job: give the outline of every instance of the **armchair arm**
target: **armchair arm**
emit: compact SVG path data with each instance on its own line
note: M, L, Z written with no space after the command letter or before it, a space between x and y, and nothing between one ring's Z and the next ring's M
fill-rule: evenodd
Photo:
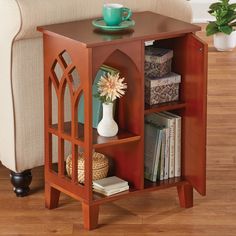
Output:
M11 65L12 55L12 51L11 49L15 38L21 27L21 18L19 8L17 2L14 0L0 0L0 15L1 19L0 30L1 34L0 41L0 66L1 70L0 75L0 105L1 109L0 116L0 159L4 165L8 166L12 166L12 170L16 170L15 165L15 159L10 157L15 157L15 131L14 110L11 75L12 71Z
M16 40L28 38L40 37L42 34L36 31L36 27L42 25L61 23L83 19L91 17L95 17L101 15L101 9L103 1L98 0L94 1L74 0L33 0L35 1L29 0L16 0L18 3L21 15L22 22L22 26L20 31L16 38Z

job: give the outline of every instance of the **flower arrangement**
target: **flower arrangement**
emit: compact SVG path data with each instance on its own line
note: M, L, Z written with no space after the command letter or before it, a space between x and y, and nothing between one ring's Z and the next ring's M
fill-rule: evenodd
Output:
M106 75L102 76L97 85L98 85L98 94L95 96L98 96L100 100L104 103L112 103L118 98L122 97L125 93L125 89L127 88L127 84L125 83L124 82L125 77L121 78L119 74L120 73L107 73Z

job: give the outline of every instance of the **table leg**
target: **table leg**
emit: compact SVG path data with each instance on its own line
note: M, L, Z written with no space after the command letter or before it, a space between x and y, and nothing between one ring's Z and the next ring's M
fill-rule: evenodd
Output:
M95 205L91 206L83 202L82 205L83 214L84 228L88 230L91 230L96 228L98 224L99 209L99 205Z
M58 207L58 204L60 195L60 191L52 187L46 182L45 185L45 206L49 209L53 209Z
M185 208L189 208L193 206L193 187L189 184L185 184L183 185L177 186L178 193L180 205L180 207Z

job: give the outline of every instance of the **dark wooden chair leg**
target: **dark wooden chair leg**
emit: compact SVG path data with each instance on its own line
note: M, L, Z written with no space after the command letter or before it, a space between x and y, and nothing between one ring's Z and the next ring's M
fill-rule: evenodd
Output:
M185 184L183 185L177 186L178 193L180 205L180 207L185 208L189 208L193 206L193 187L189 184Z
M46 182L45 185L45 204L46 208L51 209L57 208L58 206L60 194L60 191L52 187Z
M95 229L98 225L99 208L99 205L96 205L90 206L87 204L83 202L82 205L83 214L84 228L88 230L90 230Z
M14 187L13 190L15 193L17 197L23 197L28 195L30 190L29 185L31 184L32 178L31 170L26 170L23 172L18 173L11 171L10 176L11 182Z

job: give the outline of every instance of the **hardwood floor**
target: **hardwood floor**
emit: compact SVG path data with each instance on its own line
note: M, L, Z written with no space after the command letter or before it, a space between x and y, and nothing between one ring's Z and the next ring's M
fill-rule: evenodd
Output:
M91 235L104 236L152 236L156 235L173 236L236 236L236 230L236 109L236 50L232 52L217 52L212 48L211 38L206 38L203 31L198 35L209 42L209 66L208 89L208 109L207 168L207 197L202 197L195 193L194 207L189 209L183 209L179 207L176 188L172 189L149 193L103 205L100 207L99 228L90 232L84 230L82 224L81 204L65 195L60 197L60 207L54 210L48 210L44 208L43 175L43 168L37 168L33 170L32 194L25 198L16 198L11 189L8 170L0 166L0 235L74 235L87 236Z

